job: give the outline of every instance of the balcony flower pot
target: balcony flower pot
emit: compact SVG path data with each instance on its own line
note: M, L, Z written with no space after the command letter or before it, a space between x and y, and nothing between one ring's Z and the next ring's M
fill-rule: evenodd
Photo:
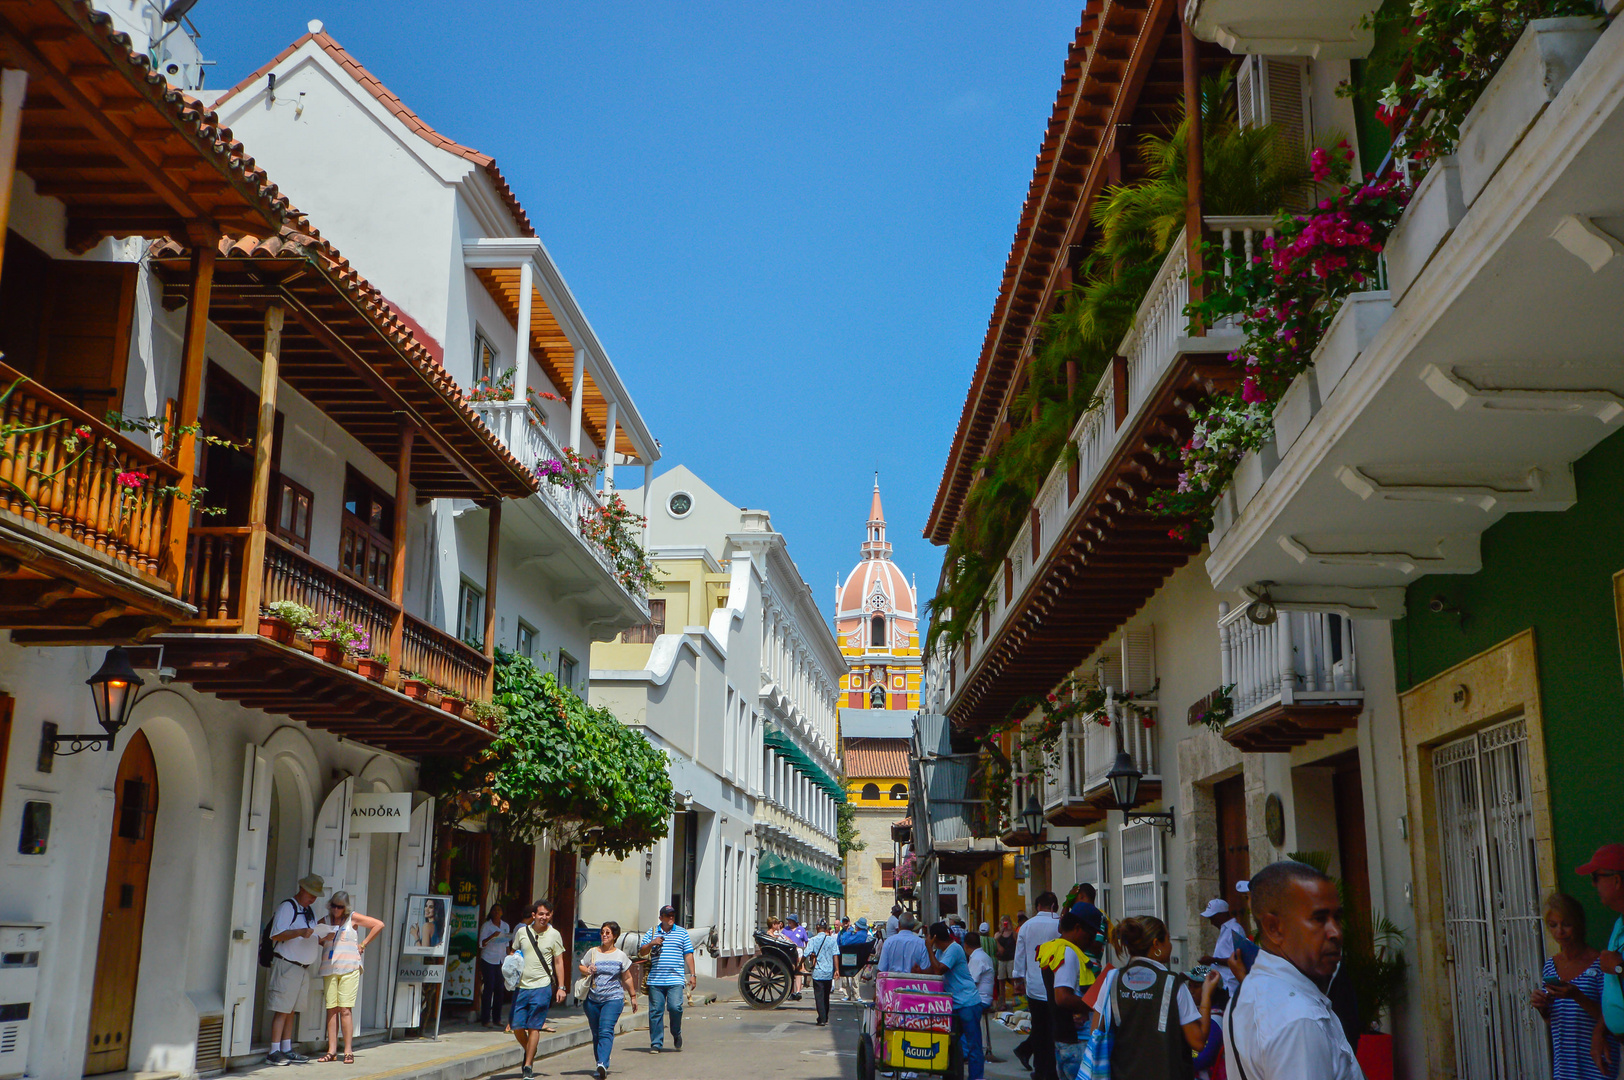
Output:
M342 664L345 657L345 651L342 643L336 640L326 639L313 639L311 643L313 653L317 659L332 664Z
M453 696L443 695L440 702L440 707L444 712L454 715L460 715L465 705L460 699Z
M356 660L357 671L363 677L374 682L382 683L386 670L386 664L381 660L370 657L361 657Z
M258 628L258 633L277 643L285 645L292 644L294 636L294 627L288 620L272 615L263 614L259 617Z
M428 685L423 681L412 678L402 678L400 682L400 691L410 698L420 700L426 700L429 690Z

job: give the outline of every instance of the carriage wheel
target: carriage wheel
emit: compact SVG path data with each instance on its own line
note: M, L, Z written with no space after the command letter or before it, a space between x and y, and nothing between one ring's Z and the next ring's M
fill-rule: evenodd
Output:
M860 1037L857 1053L857 1080L877 1080L877 1066L873 1049L873 1035L865 1029Z
M763 954L751 958L740 972L739 979L740 991L749 1005L756 1009L769 1009L777 1007L788 995L791 983L791 973L789 967L776 956Z

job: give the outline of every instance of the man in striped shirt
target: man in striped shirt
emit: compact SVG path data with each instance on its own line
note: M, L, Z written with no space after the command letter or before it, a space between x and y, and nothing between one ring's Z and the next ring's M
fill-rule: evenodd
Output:
M661 908L659 925L644 934L639 947L640 955L652 957L646 983L649 994L649 1027L651 1050L657 1054L663 1049L665 1014L669 1010L673 1047L679 1052L682 1048L681 1020L686 990L697 986L694 963L694 949L688 930L675 924L675 908L667 905Z

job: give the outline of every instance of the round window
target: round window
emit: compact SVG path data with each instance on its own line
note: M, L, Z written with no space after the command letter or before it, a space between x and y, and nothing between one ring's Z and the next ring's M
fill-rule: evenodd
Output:
M668 498L668 511L674 517L681 518L686 516L691 511L693 503L692 496L686 492L675 492Z

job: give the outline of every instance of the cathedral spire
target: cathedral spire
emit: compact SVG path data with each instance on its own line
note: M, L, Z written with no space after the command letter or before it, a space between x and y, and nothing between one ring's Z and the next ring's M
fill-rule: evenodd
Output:
M878 473L876 470L870 511L867 527L866 538L861 549L863 559L889 559L891 554L891 545L886 541L885 532L886 524L881 499L878 480Z

